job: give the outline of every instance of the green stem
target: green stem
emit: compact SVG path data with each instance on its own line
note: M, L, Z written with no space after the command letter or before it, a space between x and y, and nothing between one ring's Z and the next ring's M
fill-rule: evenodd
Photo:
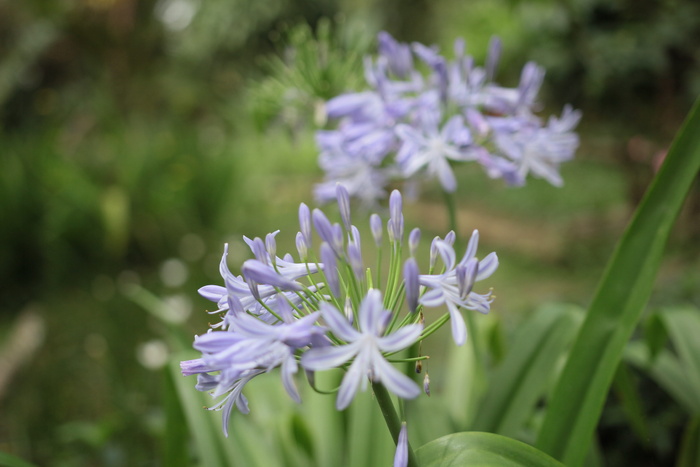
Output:
M457 222L456 206L453 193L443 191L444 198L448 214L449 224L450 229L454 231L456 235L456 244L461 244Z
M371 382L374 394L391 435L395 443L398 444L398 440L401 428L401 421L397 414L389 393L385 386L380 383ZM417 459L409 442L408 445L408 467L418 467Z

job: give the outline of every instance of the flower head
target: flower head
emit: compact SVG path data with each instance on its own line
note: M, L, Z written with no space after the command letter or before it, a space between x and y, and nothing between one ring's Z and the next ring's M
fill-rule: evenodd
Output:
M423 327L423 308L446 306L456 343L462 344L466 338L466 328L461 313L462 309L488 312L493 299L490 293L480 295L472 290L477 282L490 276L499 264L494 252L479 261L476 257L478 234L474 232L461 262L456 260L454 231L434 240L431 247L429 274L421 274L417 257L420 229L414 227L408 236L407 246L403 244L404 231L403 198L397 190L391 193L387 232L390 242L388 278L381 278L363 265L361 231L351 223L350 202L346 187L336 187L342 223L333 222L319 209L310 210L302 204L299 211L300 231L296 237L296 245L304 263L295 263L289 254L277 256L276 230L263 238L244 238L253 257L241 263L241 275L233 275L227 264L228 248L226 244L219 266L224 285L209 285L200 289L201 295L217 304L214 314L223 314L221 322L213 324L208 332L196 337L193 346L202 355L198 358L181 362L182 375L197 375L196 389L221 399L210 409L223 411L224 433L234 406L244 414L250 410L243 390L251 379L279 370L282 385L292 400L302 402L295 378L302 367L313 385L313 372L338 368L347 370L337 393L336 407L340 410L347 408L359 390L365 390L371 380L403 399L416 398L422 391L418 384L393 365L392 360L406 363L403 351L413 349L413 344L427 338L438 326ZM382 219L374 213L369 222L373 241L364 243L382 251ZM446 268L442 273L433 274L439 257ZM312 229L321 240L312 248ZM388 284L384 292L372 285ZM410 361L426 357L409 355Z
M379 57L365 59L365 73L369 90L344 94L331 99L326 104L327 114L337 127L317 132L317 142L320 149L319 163L325 174L325 181L316 187L316 198L322 202L333 200L336 182L346 185L349 195L359 198L369 206L386 196L386 185L396 179L409 181L425 176L438 180L444 191L453 192L458 186L453 170L456 166L467 163L478 163L491 178L502 178L510 185L523 185L529 174L545 179L555 186L562 186L558 165L572 157L578 145L578 139L573 131L581 115L567 106L561 119L551 118L546 125L536 115L538 107L537 97L545 75L544 70L533 62L525 63L517 87L502 86L494 79L503 44L497 37L491 40L484 68L476 66L472 57L466 54L463 39L455 40L453 61L446 59L437 48L417 43L407 44L397 41L384 31L378 35ZM427 65L427 74L416 69L416 60Z

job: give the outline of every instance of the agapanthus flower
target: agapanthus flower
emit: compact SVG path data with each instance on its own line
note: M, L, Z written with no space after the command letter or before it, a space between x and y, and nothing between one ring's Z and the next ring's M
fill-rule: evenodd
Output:
M429 274L419 275L418 282L429 290L418 300L422 304L429 307L435 307L445 304L449 311L453 338L456 344L461 346L466 342L467 332L464 320L460 312L460 308L477 311L483 313L488 313L492 301L491 292L480 294L471 291L476 282L490 277L498 267L498 259L496 253L491 253L479 262L475 257L479 239L478 231L474 231L471 237L466 251L461 261L457 264L454 248L450 243L444 240L437 239L434 244L446 267L445 273L439 274Z
M340 185L335 190L342 222L332 222L321 209L310 210L304 203L299 208L300 231L296 236L296 244L301 262L296 262L289 253L278 257L275 231L262 238L244 238L253 257L242 262L239 275L233 274L227 264L228 248L226 244L219 268L224 285L209 285L200 289L200 295L218 304L213 314L222 314L222 320L194 339L193 347L202 354L199 358L180 362L183 375L197 375L196 389L210 393L218 401L209 409L222 411L225 434L233 407L245 414L250 409L244 393L247 382L274 371L279 371L281 383L292 400L301 402L303 393L296 382L298 373L306 373L314 390L313 372L340 369L345 371L336 399L336 408L342 410L349 406L359 390L365 390L369 383L381 385L401 399L413 399L426 390L401 370L408 359L421 361L425 356L409 355L419 342L434 332L438 326L423 327L424 318L442 323L451 320L455 342L462 344L466 332L461 310L489 311L492 298L490 291L483 295L472 291L475 283L490 276L499 265L494 252L481 260L476 259L478 236L474 233L461 262L456 261L454 245L456 237L453 231L432 242L429 273L421 274L417 258L421 229L411 229L406 243L402 195L396 190L390 194L389 218L385 223L377 213L370 216L369 227L374 241L361 242L361 229L352 224L348 189ZM363 244L379 249L378 258L383 246L383 224L389 240L389 268L384 279L379 277L363 262ZM444 272L434 274L438 258L442 258ZM404 444L400 443L396 459L405 459ZM446 310L427 313L424 309L444 306ZM372 284L386 284L384 291Z
M496 38L491 41L485 67L476 66L473 58L465 53L465 42L461 39L455 40L453 60L449 60L436 48L417 43L407 44L397 41L386 32L381 32L378 39L379 55L365 58L365 72L368 89L339 95L326 102L327 116L338 126L317 132L317 142L320 149L319 163L326 176L314 191L320 203L333 200L335 183L343 183L351 196L360 198L368 206L386 197L386 187L394 180L413 181L426 175L439 181L443 189L449 192L455 191L457 183L453 170L458 164L473 163L481 165L490 178L501 178L510 185L523 185L530 174L544 179L556 186L562 185L559 164L572 158L578 146L578 139L574 131L581 114L567 106L561 119L552 118L545 124L537 115L539 105L537 97L545 75L544 69L533 62L525 63L517 87L506 87L494 81L503 44ZM417 62L427 66L416 67Z
M307 351L302 358L302 366L312 370L324 370L334 368L353 360L341 384L336 404L337 410L343 410L349 405L358 389L366 390L368 380L381 382L392 392L405 399L415 398L419 395L420 389L417 384L386 361L383 353L395 352L407 348L417 340L421 333L423 327L419 324L408 325L389 335L383 335L391 317L391 312L383 308L381 291L370 289L359 308L359 330L354 329L343 314L332 305L322 304L321 310L325 321L332 332L346 343L340 346L316 348Z

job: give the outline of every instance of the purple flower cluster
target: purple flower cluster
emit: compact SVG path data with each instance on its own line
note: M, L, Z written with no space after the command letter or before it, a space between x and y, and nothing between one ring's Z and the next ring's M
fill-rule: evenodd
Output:
M325 181L316 186L315 194L320 203L334 199L336 183L342 183L352 195L370 206L385 196L388 182L398 179L413 180L425 176L438 180L444 190L452 192L458 187L452 165L462 162L477 162L491 178L502 178L510 185L523 185L528 174L543 178L555 186L562 186L559 165L572 158L580 142L574 131L581 114L566 105L560 118L552 117L545 123L535 113L537 105L536 98L544 76L544 70L532 62L525 64L517 88L508 88L495 83L494 78L502 47L498 38L491 41L485 67L476 66L472 57L465 54L465 42L459 38L454 45L454 60L449 61L434 48L417 43L409 44L398 42L385 31L379 35L379 57L365 59L365 74L370 90L339 95L326 103L327 117L338 121L337 129L317 131L316 139L320 150L319 164L325 173Z
M421 231L414 228L408 236L408 258L404 259L402 197L398 191L392 192L386 231L390 247L389 270L385 278L380 278L364 265L359 229L351 222L348 190L339 184L335 190L341 216L341 223L332 223L320 209L310 210L303 202L299 210L300 230L296 238L299 263L289 254L278 258L275 238L278 232L268 234L264 240L244 238L254 257L240 265L241 275L234 275L227 266L228 245L224 249L220 270L224 285L211 285L200 288L200 295L217 304L214 313L222 318L209 331L195 338L194 348L202 353L200 358L181 362L182 375L197 375L197 389L220 399L211 409L223 411L223 424L225 433L233 406L245 414L249 410L243 387L254 378L279 367L283 386L293 400L301 402L294 376L302 369L310 376L316 371L338 368L346 370L337 394L336 407L341 411L350 404L359 389L364 390L369 382L380 383L397 396L406 399L416 398L421 391L419 385L392 365L392 361L406 361L395 355L434 332L439 326L423 326L423 308L447 306L435 323L452 322L452 333L456 343L461 346L466 340L466 328L460 308L488 313L492 299L490 293L478 294L472 291L475 283L490 276L499 264L494 252L480 260L476 258L478 234L474 232L463 258L457 263L454 248L455 235L452 231L443 238L437 237L432 241L428 274L421 274L415 257ZM370 217L370 230L375 244L380 250L385 241L381 218L375 213ZM381 281L386 286L384 292L373 286ZM318 256L314 252L314 243L318 244Z

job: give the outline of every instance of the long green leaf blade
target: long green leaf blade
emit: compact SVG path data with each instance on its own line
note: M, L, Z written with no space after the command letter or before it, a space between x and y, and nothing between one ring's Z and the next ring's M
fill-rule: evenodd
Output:
M557 361L563 357L574 336L581 319L582 311L572 306L558 304L541 308L520 326L510 350L502 363L496 370L490 382L490 389L479 408L473 426L475 430L495 433L507 436L517 435L527 417L532 413L538 400L545 392L548 383L552 381Z
M700 393L691 385L679 360L670 350L664 349L658 352L652 361L649 355L649 349L641 342L631 342L624 351L624 357L627 362L646 372L680 404L687 410L694 414L700 414Z
M526 444L504 436L489 433L475 432L463 432L441 437L419 448L416 452L421 467L459 467L466 466L477 467L481 466L498 467L564 467L560 463L544 453Z
M679 307L666 310L659 314L667 329L669 337L677 352L689 382L693 386L695 394L700 393L700 340L698 340L697 335L700 330L700 310L692 307Z
M580 466L588 449L613 377L625 346L648 300L670 230L700 167L700 100L694 107L668 153L665 161L618 245L607 267L554 393L538 438L537 446L572 467Z

